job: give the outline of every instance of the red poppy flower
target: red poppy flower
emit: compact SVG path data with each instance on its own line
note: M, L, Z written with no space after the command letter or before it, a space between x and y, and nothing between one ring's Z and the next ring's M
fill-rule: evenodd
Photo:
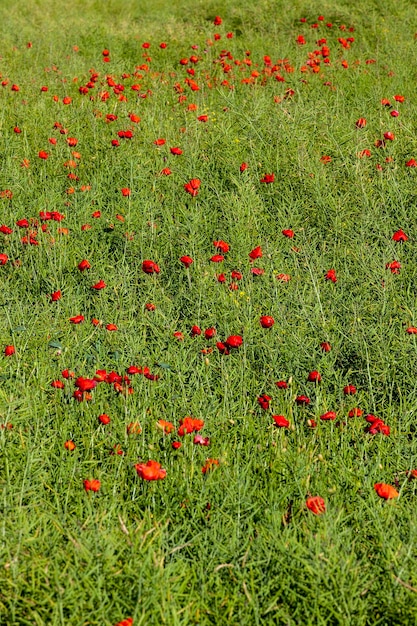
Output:
M298 45L305 45L306 43L306 41L303 35L299 35L296 40L296 41Z
M383 134L385 140L393 141L395 138L394 133L390 131L388 131Z
M321 162L324 163L328 163L332 161L332 159L331 157L327 155L323 155L320 159Z
M223 273L216 275L217 280L221 283L225 283L226 279L226 277L224 273Z
M260 317L260 323L263 328L271 328L275 323L274 317L266 315Z
M355 386L353 385L348 385L344 387L343 391L345 395L352 395L356 394L357 390Z
M217 255L213 255L210 259L211 262L218 263L224 261L224 256L220 254L215 254Z
M328 342L322 342L320 345L321 349L325 352L327 352L331 351L331 344Z
M193 197L197 196L201 185L201 181L198 179L191 179L189 182L184 185L184 189Z
M276 276L276 279L280 281L280 282L287 283L291 280L291 276L288 274L281 273Z
M106 414L100 414L98 418L101 424L106 425L108 425L109 424L111 420L109 416Z
M193 418L189 416L180 419L180 426L178 430L178 435L183 436L187 434L191 434L191 433L200 431L204 426L204 421L199 419Z
M190 333L192 337L198 336L201 335L201 330L199 326L195 325L193 327L192 325L191 331Z
M264 177L259 181L262 183L273 183L275 179L275 177L274 173L270 174L265 174Z
M100 281L93 285L92 286L91 288L96 290L100 290L105 288L107 286L104 280L100 280Z
M163 430L164 434L169 434L175 430L174 426L171 422L160 419L157 423L157 426Z
M215 327L209 327L211 328L207 328L204 333L206 339L210 339L214 337L215 337L216 333L217 332Z
M193 262L193 259L189 256L182 256L180 259L181 263L188 269Z
M70 318L70 322L74 324L79 324L83 322L85 318L84 317L83 315L78 315Z
M411 326L406 329L407 334L414 334L412 335L417 334L417 328Z
M395 260L390 263L387 263L385 267L386 269L390 269L390 270L392 274L399 274L400 272L401 267L401 263L398 261Z
M245 162L243 162L240 166L240 172L243 172L248 169L248 164Z
M182 155L183 153L183 151L178 147L171 147L170 150L171 154L176 155Z
M310 382L320 382L321 380L321 376L319 372L314 370L309 373L308 376L307 380Z
M123 188L122 187L121 192L124 197L127 197L131 195L131 190L128 188Z
M402 229L400 229L394 233L392 237L392 240L396 242L404 242L408 241L408 237L404 232Z
M156 305L153 303L146 303L145 305L145 309L148 311L155 311L156 309Z
M253 276L262 276L264 273L265 275L265 270L260 267L251 267L251 269L250 271Z
M399 496L399 492L392 486L388 484L382 483L377 483L373 485L378 496L386 500L397 498Z
M110 324L106 324L105 329L111 332L113 331L117 331L118 330L118 326L117 325L113 323L108 323Z
M338 282L337 281L336 271L333 269L329 269L325 275L325 279L334 283Z
M413 158L406 162L406 166L409 167L417 167L417 161Z
M60 290L57 291L52 293L50 297L52 302L58 301L61 297L61 295L62 295Z
M142 264L142 269L146 274L160 273L160 269L159 267L154 261L150 260L144 260Z
M90 269L91 265L90 264L87 260L83 259L78 265L78 269L81 271L84 271L88 269Z
M231 273L231 278L234 280L238 280L236 281L242 280L243 276L242 273L236 270L233 270Z
M184 337L183 333L181 331L177 331L173 333L174 338L175 338L180 341L183 341Z
M310 398L304 395L301 395L296 397L295 402L299 405L308 405L310 402Z
M263 394L256 399L263 410L268 410L270 405L270 400L271 402L272 398L266 394Z
M72 451L76 448L76 444L71 440L67 440L64 444L65 449L69 450L67 451Z
M402 95L395 95L394 98L395 101L402 103L405 101L405 97Z
M44 160L48 159L49 155L50 154L45 151L40 151L38 154L39 158L43 159Z
M82 392L87 392L93 390L97 385L98 384L96 380L82 377L78 377L75 381L75 387L76 387Z
M222 24L222 18L220 16L216 16L214 19L213 24L217 26Z
M289 422L283 415L273 415L272 417L276 425L276 426L281 427L288 428L290 423Z
M280 389L287 389L288 387L288 383L285 381L280 380L282 381L278 381L274 384Z
M225 355L229 355L230 353L230 352L227 345L225 343L218 341L217 343L216 341L216 346L220 353Z
M261 246L259 246L255 248L249 253L249 258L252 260L254 260L258 258L261 258L263 255Z
M320 414L320 419L324 421L333 421L337 416L336 412L332 411L329 411L325 413L321 415Z
M9 345L4 348L4 352L5 356L10 356L14 354L15 354L15 348L13 345Z
M172 448L176 450L180 448L182 445L183 444L179 441L176 441L172 442Z
M366 119L362 117L358 119L356 123L356 128L360 129L365 127L367 123Z
M161 175L166 176L168 176L172 174L171 169L167 167L168 168L163 168L161 171Z
M233 335L228 337L225 341L226 346L230 349L235 349L240 347L243 343L243 338L239 335Z
M319 515L325 513L326 509L325 501L322 497L318 496L309 496L306 500L306 505L309 510L315 515Z
M228 252L230 249L230 248L229 244L222 240L217 240L219 241L213 241L213 245L224 254Z
M294 231L291 229L286 229L282 230L282 233L285 237L292 238L294 237Z
M63 389L65 386L63 382L59 380L55 380L51 382L51 387L58 389Z
M0 256L0 265L2 265L2 266L6 264L9 258L7 254L3 253L1 253Z
M83 481L85 491L89 491L98 492L100 489L101 485L100 481L96 479L93 479L89 480L87 479Z
M355 407L349 411L348 416L350 418L357 417L361 417L363 414L363 410L362 410L359 408Z

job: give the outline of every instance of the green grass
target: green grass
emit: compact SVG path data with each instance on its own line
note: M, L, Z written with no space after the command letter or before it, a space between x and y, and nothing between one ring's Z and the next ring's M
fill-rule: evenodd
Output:
M0 146L0 190L13 192L0 198L0 222L14 231L1 237L0 251L10 259L1 267L0 324L0 624L11 625L113 625L131 616L135 625L370 625L415 624L417 607L416 484L406 474L417 467L416 426L417 379L416 338L405 329L416 325L416 170L405 163L417 156L415 62L417 8L405 2L324 2L320 6L264 0L249 7L233 2L143 2L73 2L69 9L43 0L24 4L2 3ZM90 380L100 368L124 375L128 366L149 367L159 380L130 375L133 394L121 393L102 381L82 403L73 398L74 380L61 376L65 369ZM211 439L208 448L193 444L193 433L180 438L176 432L185 415L204 420L203 436ZM347 418L354 406L379 417L390 427L390 436L367 434L364 417ZM321 60L319 73L299 71L324 36L331 51L329 66ZM133 465L157 460L166 471L166 479L148 483L138 476ZM282 71L283 83L264 73L264 55L287 60L294 71ZM243 346L222 356L215 345L231 335L242 335ZM400 497L388 502L378 498L373 485L381 482L396 486ZM324 497L327 512L317 517L305 506L308 495ZM231 245L223 264L209 262L219 238ZM193 78L178 61L194 53L199 58ZM62 222L39 222L39 211L64 213ZM145 258L159 263L161 273L147 276L141 269ZM183 185L197 177L202 183L195 199L185 192ZM231 71L225 74L220 63L222 49L231 52ZM131 128L134 136L111 147L118 131ZM272 414L287 416L290 428L275 428ZM259 323L260 315L273 315L276 324L267 331ZM85 479L101 480L98 493L84 491ZM272 397L270 410L263 411L256 400L263 393ZM171 421L177 430L164 436L157 420ZM383 149L374 145L388 130L396 135ZM87 95L78 93L94 72L99 76ZM391 237L401 227L410 238L401 245ZM243 273L236 290L229 289L233 269ZM105 78L125 86L123 102ZM38 245L25 245L20 239L36 230ZM248 253L261 245L263 257L250 264ZM307 407L297 406L295 398L303 393L312 399ZM201 470L209 457L220 463L204 475ZM312 369L321 372L321 383L306 382ZM398 275L385 268L395 259L402 264ZM138 421L142 432L128 435L127 425ZM339 37L355 37L348 50L338 43ZM178 261L187 254L195 260L188 270ZM319 420L326 411L337 411L336 421ZM355 397L342 393L348 383L358 387ZM216 327L216 338L205 340L204 329ZM329 269L336 269L337 283L324 279ZM320 12L325 18L317 30L310 27ZM195 79L201 90L193 92L184 79ZM85 258L92 266L83 273L76 266ZM203 329L200 337L189 336L194 323ZM261 74L250 84L241 83L255 70ZM82 314L86 320L73 326L68 318ZM29 230L15 225L23 217L31 221ZM266 270L261 277L250 274L252 265ZM99 292L90 288L101 279L108 285ZM273 184L260 183L264 175L275 173ZM105 427L97 419L104 412L112 419ZM359 117L368 119L365 129L354 127ZM63 298L53 303L49 295L59 289ZM288 390L278 390L277 380L288 380ZM15 355L2 355L7 345L15 346ZM333 348L326 354L319 345L327 340ZM103 63L102 50L109 49L111 62ZM63 445L70 439L77 445L71 453ZM182 156L170 155L170 147L181 147ZM277 281L277 274L290 274L290 282ZM63 390L50 386L56 380L65 381ZM76 147L67 146L67 137L79 139ZM221 15L224 24L213 26L214 16ZM221 271L227 276L224 285L215 278ZM131 113L141 116L138 124L130 122ZM294 239L281 235L291 227ZM308 44L296 45L301 33ZM372 157L357 157L366 148ZM159 175L168 166L173 174Z

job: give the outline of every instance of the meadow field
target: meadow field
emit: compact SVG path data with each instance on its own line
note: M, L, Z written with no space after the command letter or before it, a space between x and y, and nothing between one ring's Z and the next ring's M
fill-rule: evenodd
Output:
M326 0L318 5L303 1L263 0L253 3L203 1L77 0L66 6L47 0L22 2L1 2L0 83L0 489L0 624L7 626L374 625L417 625L417 66L417 4L408 2Z

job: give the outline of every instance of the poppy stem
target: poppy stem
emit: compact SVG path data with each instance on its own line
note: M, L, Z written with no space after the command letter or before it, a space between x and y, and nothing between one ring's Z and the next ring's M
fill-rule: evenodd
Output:
M186 269L187 277L190 290L192 286L190 273L189 271L189 268Z

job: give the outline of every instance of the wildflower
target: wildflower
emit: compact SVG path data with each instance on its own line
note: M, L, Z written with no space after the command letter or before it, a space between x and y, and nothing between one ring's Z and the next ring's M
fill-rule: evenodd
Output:
M259 246L255 248L249 253L249 258L252 260L263 257L262 248Z
M272 398L266 394L263 394L257 398L258 403L263 410L268 410L270 405L270 400L271 402Z
M202 468L202 473L205 474L216 466L219 466L219 462L217 459L213 459L209 458L210 459L207 459L205 464Z
M280 389L287 389L288 387L288 383L286 381L280 380L282 381L278 381L274 384Z
M265 184L273 183L275 179L275 177L274 173L270 174L265 174L263 178L259 181L262 183L267 183Z
M315 370L313 371L311 371L308 375L308 379L307 377L308 382L320 382L321 380L321 376L319 372Z
M70 318L70 322L74 324L79 324L83 322L85 318L84 317L83 315L78 315Z
M325 513L326 509L325 501L322 497L318 496L309 496L306 500L306 505L309 510L315 515L319 515Z
M67 451L72 451L76 448L76 444L71 440L67 440L64 444L65 449L69 450Z
M214 337L216 335L216 331L217 332L215 327L209 327L211 328L207 328L204 333L206 339L210 339Z
M334 283L338 282L337 281L336 273L335 269L331 269L326 272L325 277L326 280L331 281Z
M200 188L201 182L199 179L191 179L189 182L184 185L184 189L193 197L197 196Z
M260 317L260 323L263 328L271 328L275 323L274 317L267 315Z
M154 261L150 260L144 260L142 263L142 269L146 274L160 273L160 269L159 267Z
M408 240L408 236L406 235L402 229L400 229L394 233L392 237L392 240L396 242L405 242Z
M388 484L382 483L375 483L374 488L378 496L386 500L397 498L399 496L399 492L392 486Z
M188 269L193 262L193 259L189 256L182 256L180 259L181 263Z
M222 240L216 240L218 241L213 241L213 245L224 254L228 252L230 249L230 248L229 244Z
M91 288L96 290L100 290L105 288L107 286L104 280L100 280L100 281L93 285L92 286Z
M93 479L89 480L87 479L83 481L85 491L87 492L89 491L98 492L100 489L101 485L100 481L96 479Z
M91 265L90 264L87 260L83 259L78 265L78 269L81 271L85 271L86 269L90 269Z
M197 432L201 430L204 426L204 421L199 419L193 418L189 416L180 419L180 426L178 430L178 436L184 436L185 434L189 434L193 432Z
M283 415L273 415L272 417L274 421L276 426L279 427L288 428L290 423L289 422Z
M228 337L225 341L226 346L230 349L236 349L240 347L243 343L243 338L239 335L233 335Z
M157 423L157 426L161 429L163 430L164 434L169 434L175 430L174 426L171 422L160 419Z
M324 421L333 421L337 416L336 412L332 411L329 411L325 413L321 415L320 414L320 419Z
M161 480L166 477L166 472L157 461L150 460L145 464L135 464L135 468L138 476L147 481Z

